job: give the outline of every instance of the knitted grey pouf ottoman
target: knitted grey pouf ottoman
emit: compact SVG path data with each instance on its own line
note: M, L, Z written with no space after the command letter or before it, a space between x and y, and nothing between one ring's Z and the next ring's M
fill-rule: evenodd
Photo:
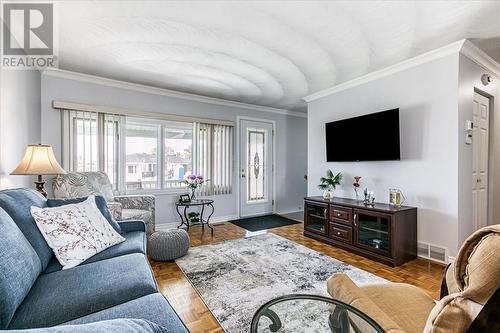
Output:
M185 230L179 229L174 229L172 230L154 232L149 238L148 246L149 248L149 254L152 259L156 261L169 261L184 256L188 251L190 243L189 235Z

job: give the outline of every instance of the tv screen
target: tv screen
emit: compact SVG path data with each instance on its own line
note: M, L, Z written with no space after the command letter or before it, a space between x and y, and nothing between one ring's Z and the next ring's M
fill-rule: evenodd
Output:
M326 124L326 153L328 162L365 161L400 160L399 108L390 110L332 122Z

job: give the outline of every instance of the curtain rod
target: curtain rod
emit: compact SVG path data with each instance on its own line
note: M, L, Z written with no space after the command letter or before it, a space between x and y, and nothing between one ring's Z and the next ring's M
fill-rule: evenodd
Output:
M232 121L214 119L177 115L154 112L136 111L127 109L87 104L54 100L52 104L53 109L67 110L71 110L89 112L94 112L119 115L133 116L145 118L174 121L196 122L219 125L233 126L236 124Z

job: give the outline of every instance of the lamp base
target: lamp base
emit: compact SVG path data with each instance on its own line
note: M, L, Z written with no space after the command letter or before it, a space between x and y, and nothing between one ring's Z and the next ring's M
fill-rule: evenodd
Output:
M43 175L38 175L38 179L35 183L37 191L41 193L44 197L46 197L48 196L47 193L44 188L45 181L43 181L42 176Z

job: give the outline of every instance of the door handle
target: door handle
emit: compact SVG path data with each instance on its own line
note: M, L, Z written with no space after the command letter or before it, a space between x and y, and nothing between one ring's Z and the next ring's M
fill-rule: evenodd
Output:
M245 169L242 169L241 174L241 178L245 178L246 177L245 173Z
M357 215L355 212L354 216L354 220L353 218L354 224L354 226L357 226Z

